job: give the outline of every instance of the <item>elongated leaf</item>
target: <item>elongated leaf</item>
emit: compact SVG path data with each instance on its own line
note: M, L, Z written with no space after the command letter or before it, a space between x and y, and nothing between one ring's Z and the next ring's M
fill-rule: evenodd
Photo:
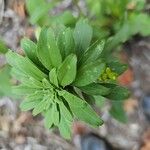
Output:
M76 55L72 54L70 54L64 61L58 69L58 77L60 85L64 86L63 87L72 83L75 79L76 75L77 63L77 59Z
M28 111L36 107L36 105L37 105L41 102L39 100L37 101L38 100L32 101L28 101L24 100L21 104L20 107L22 111Z
M21 46L30 60L34 62L36 64L38 61L38 57L36 55L36 49L37 47L35 43L28 39L25 38L21 40Z
M57 75L56 68L54 68L50 71L49 76L49 78L51 83L58 87L58 80Z
M59 127L60 132L63 137L67 139L70 139L71 135L71 130L72 120L73 120L72 116L68 110L63 103L60 103L60 109L61 107L60 111L61 115Z
M45 127L49 129L49 127L50 129L53 124L53 116L54 118L53 114L53 110L51 106L47 111L45 115Z
M46 68L50 71L53 67L57 67L61 64L62 60L61 56L60 51L57 46L54 34L52 30L45 27L45 28L42 29L41 33L39 38L37 51L38 57L39 59Z
M4 54L8 51L8 48L7 48L5 43L1 40L1 37L0 40L0 55L1 53Z
M72 30L69 28L65 29L62 33L61 31L61 34L59 34L58 43L59 48L61 52L61 54L64 60L68 55L72 54L70 53L75 53L75 45L74 41L73 34Z
M39 101L41 102L37 104L33 110L33 113L32 111L33 116L35 116L42 112L43 112L46 107L47 103L46 104L45 100L41 100L43 101Z
M108 95L104 96L112 100L124 100L128 98L130 94L129 90L128 89L117 85L118 86L116 86L112 88L111 87L111 91ZM108 86L109 88L109 85Z
M106 86L103 86L97 83L93 83L91 84L90 84L86 86L80 87L81 90L85 93L91 95L108 95L108 94L110 91L110 89L105 87Z
M96 60L100 57L100 55L102 52L104 48L105 42L104 41L98 42L100 41L96 41L93 45L90 46L84 54L81 60L80 59L80 63L81 65L89 63Z
M17 86L13 86L12 88L12 92L17 95L26 95L30 94L35 93L37 89L36 88L28 87L24 85L21 85Z
M74 31L74 37L76 48L77 54L78 56L84 52L89 46L92 38L93 32L91 26L85 21L87 20L79 20L76 25Z
M38 80L40 80L44 78L45 77L47 77L47 75L46 75L35 66L29 59L22 56L18 54L11 51L9 51L6 55L7 60L10 65L17 69L21 72L28 76L30 76Z
M96 81L101 74L105 68L105 64L103 63L99 60L98 61L89 63L90 64L85 65L79 69L75 80L73 84L73 85L77 86L81 87L79 86L84 86L94 82L95 81Z
M113 61L111 62L110 62L107 64L108 66L109 67L115 72L119 75L123 73L127 68L127 65L125 64L123 64L118 61Z
M123 102L121 101L122 102L118 101L113 101L112 104L111 111L110 109L110 114L117 120L123 123L126 123L128 119L127 120L127 116L124 110L123 106Z
M79 119L88 123L93 126L95 126L95 127L103 124L103 122L98 115L94 111L87 102L81 99L66 91L61 91L59 94L67 101L73 114Z

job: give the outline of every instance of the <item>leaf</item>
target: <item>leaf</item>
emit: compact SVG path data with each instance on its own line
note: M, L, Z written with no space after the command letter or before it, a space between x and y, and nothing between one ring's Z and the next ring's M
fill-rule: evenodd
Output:
M109 61L111 62L107 63L108 67L110 67L112 70L113 71L119 75L123 73L127 68L127 65L125 64L123 64L118 61Z
M30 40L26 38L25 38L21 40L21 45L22 49L26 52L25 53L30 60L39 67L44 67L39 60L37 56L37 45L33 42Z
M3 40L2 41L0 37L0 54L4 54L8 51L8 47L7 49L6 45Z
M50 71L49 76L49 78L51 83L58 87L58 81L56 68L54 68Z
M115 84L111 84L107 83L108 84L101 84L104 86L111 89L111 92L107 95L105 97L112 100L119 100L117 101L127 99L129 97L130 93L128 89L121 86Z
M32 113L34 117L35 116L38 115L38 114L43 112L46 107L47 103L46 104L45 99L43 100L34 107L36 108L34 108Z
M66 91L61 91L59 92L60 96L61 96L67 101L72 112L77 118L88 123L93 126L95 126L95 127L103 124L103 122L98 115L94 111L87 102L70 93Z
M12 93L11 82L10 69L11 69L7 64L5 67L0 69L0 97L3 96L10 96Z
M38 80L42 80L42 79L47 77L47 75L46 75L35 66L29 59L22 56L18 54L11 51L9 51L6 55L7 61L9 64L21 72L28 76L30 76Z
M74 41L73 34L72 30L69 28L66 29L62 32L59 34L58 41L58 45L61 52L62 58L64 59L69 55L72 53L75 53L75 45Z
M36 107L36 104L37 106L40 102L40 100L28 101L24 100L21 104L20 106L21 110L22 111L28 111Z
M64 87L72 83L75 79L76 75L77 63L77 59L76 55L72 54L70 54L64 61L58 69L58 73L56 74L58 74L58 78L60 85L62 85Z
M74 31L74 36L75 44L76 48L77 56L80 56L89 46L92 39L93 32L91 26L85 21L87 20L79 20L76 25Z
M110 112L110 113L112 116L113 117L117 120L123 123L127 123L127 121L128 119L123 107L123 102L118 101L114 101L112 102L112 106Z
M52 127L53 123L53 119L54 115L53 117L53 111L52 107L49 107L49 108L46 113L45 116L45 123L44 123L46 128L48 128L48 129Z
M36 92L37 89L36 88L28 87L24 85L20 85L18 86L13 86L12 88L12 92L17 95L26 95L31 94L35 92Z
M102 52L104 48L105 42L103 41L102 40L99 44L99 41L97 41L92 45L90 46L84 54L80 62L81 65L91 63L89 62L97 60L100 56L100 55Z
M46 27L42 29L40 35L39 39L38 44L37 52L38 56L39 59L46 68L50 71L52 68L57 67L61 64L62 60L61 56L60 51L57 46L57 45L54 34L52 30L53 29L47 28Z
M85 93L89 95L108 95L106 94L110 93L110 89L105 87L106 86L103 86L97 83L93 83L91 84L90 84L86 86L80 87L81 90Z
M71 114L68 109L67 109L63 103L58 104L60 105L60 112L61 116L59 125L59 129L62 136L67 139L70 139L71 135L71 127L73 119Z
M30 22L33 24L37 23L42 17L42 19L46 17L44 16L48 17L47 13L48 13L49 10L53 7L55 3L54 2L48 3L47 3L43 0L26 0L26 6L28 11L30 15Z
M89 84L92 83L97 80L105 68L105 64L102 61L98 60L99 61L88 63L90 64L87 64L82 67L78 70L76 78L73 84L73 85L77 86L81 87L79 86L84 86Z

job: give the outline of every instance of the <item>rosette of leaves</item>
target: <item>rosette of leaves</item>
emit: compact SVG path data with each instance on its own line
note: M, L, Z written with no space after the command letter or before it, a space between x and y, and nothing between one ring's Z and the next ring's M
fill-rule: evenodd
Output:
M113 83L108 83L99 80L99 78L109 64L105 60L101 58L101 54L104 49L104 41L96 41L94 44L90 45L93 33L92 29L84 19L77 22L75 29L65 28L58 30L46 27L42 28L38 41L35 43L27 39L23 39L21 43L22 48L25 52L25 56L22 56L14 52L10 51L6 54L7 60L12 67L12 74L21 83L13 88L13 92L26 96L20 107L24 111L32 110L34 116L41 114L44 116L45 122L45 126L48 128L58 127L62 136L69 139L71 135L71 127L73 120L78 119L85 122L94 127L97 127L103 124L103 121L90 105L90 101L93 100L95 96L102 96L118 100L125 99L128 95L127 90ZM114 70L116 66L112 64L112 70L116 72L118 70Z

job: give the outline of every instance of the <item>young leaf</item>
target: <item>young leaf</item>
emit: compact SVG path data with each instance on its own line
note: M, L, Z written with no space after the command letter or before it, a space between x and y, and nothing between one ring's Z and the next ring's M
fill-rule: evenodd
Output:
M103 63L101 62L103 61L97 60L99 61L89 63L89 64L84 65L84 66L79 69L75 80L73 84L73 85L77 86L81 87L79 86L84 86L94 82L95 81L96 81L101 74L105 68L105 64Z
M62 60L61 56L60 51L57 46L54 34L52 30L53 29L46 28L46 27L42 29L41 33L39 38L37 51L38 57L39 59L46 68L50 71L52 68L57 67L61 64Z
M64 61L58 69L58 77L60 85L62 85L64 88L67 84L68 85L74 81L76 76L77 59L76 55L72 54L70 54Z
M63 59L65 58L72 53L75 53L75 45L74 41L73 34L72 30L69 28L66 29L62 32L59 34L58 41L58 45L61 52L61 54Z
M58 87L58 80L57 75L56 68L54 68L50 71L49 75L49 79L51 83Z
M89 95L108 95L110 91L110 89L105 87L106 86L103 86L97 83L94 83L90 84L86 86L80 87L81 90L85 93Z
M8 51L8 49L5 44L1 39L0 37L0 55L1 53L4 54Z
M46 75L35 66L29 59L22 56L18 54L11 51L9 51L6 55L7 60L10 65L17 69L21 72L25 74L26 75L30 76L38 80L40 80L47 77L47 75Z
M89 46L92 38L93 32L92 28L91 27L86 21L87 20L79 20L76 25L74 31L74 38L76 47L77 55L78 56L84 52Z
M88 123L93 126L95 126L95 127L103 124L103 122L98 115L94 111L87 102L70 93L66 91L61 91L59 92L60 96L61 96L67 101L73 114L79 119Z

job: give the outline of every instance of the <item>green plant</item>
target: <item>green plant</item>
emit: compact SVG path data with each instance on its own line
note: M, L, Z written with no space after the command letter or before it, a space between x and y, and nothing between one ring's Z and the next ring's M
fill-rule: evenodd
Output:
M117 85L116 78L126 70L126 66L117 61L112 60L108 62L106 58L101 55L104 50L105 52L105 40L99 41L98 39L95 43L91 44L93 34L93 30L86 20L81 20L76 23L75 29L59 26L54 28L43 27L40 33L39 40L35 43L28 39L24 39L21 41L21 45L26 54L25 57L11 51L6 54L7 61L12 67L12 75L21 82L21 83L13 88L13 92L26 96L20 107L24 111L33 110L33 115L42 114L45 118L45 126L48 128L58 127L62 136L69 139L71 135L71 125L74 119L78 119L84 121L94 127L96 127L103 124L103 121L93 109L90 105L94 104L96 100L99 100L99 96L118 101L125 99L130 95L127 89ZM104 74L108 75L106 79L102 78Z

